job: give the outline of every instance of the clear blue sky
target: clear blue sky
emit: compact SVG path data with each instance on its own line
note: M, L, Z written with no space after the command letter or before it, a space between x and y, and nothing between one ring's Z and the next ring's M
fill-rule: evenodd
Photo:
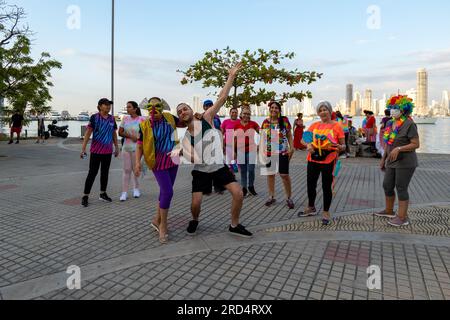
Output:
M205 51L230 46L239 51L262 48L296 52L297 56L291 66L304 70L316 70L325 74L324 78L310 88L313 92L315 102L326 99L334 103L345 97L345 85L351 82L360 93L367 88L373 89L375 97L416 87L416 69L424 67L429 70L430 86L430 99L440 100L442 90L450 90L450 39L447 34L450 29L450 3L445 0L432 0L417 2L402 0L391 1L387 0L374 1L358 0L333 1L327 0L310 1L296 0L230 0L226 1L204 0L187 1L181 0L116 0L116 109L130 100L140 100L146 96L162 96L173 105L183 101L191 103L193 94L203 98L209 93L198 85L181 86L176 70L185 68L200 58ZM27 21L32 30L36 32L34 52L47 51L63 63L63 70L54 72L53 107L57 110L67 110L75 114L84 109L94 111L99 97L110 97L110 46L111 0L39 0L17 0L7 2L24 7L28 14ZM78 5L81 11L81 30L70 30L67 26L68 15L67 8L71 5ZM381 11L380 29L371 29L366 26L371 15L366 12L370 5L377 5Z

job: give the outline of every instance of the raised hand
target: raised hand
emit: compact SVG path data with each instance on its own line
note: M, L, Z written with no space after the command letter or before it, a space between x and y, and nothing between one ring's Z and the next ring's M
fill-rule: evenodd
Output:
M230 76L236 76L240 70L242 70L244 66L242 62L237 63L236 65L229 69L229 71L228 71Z

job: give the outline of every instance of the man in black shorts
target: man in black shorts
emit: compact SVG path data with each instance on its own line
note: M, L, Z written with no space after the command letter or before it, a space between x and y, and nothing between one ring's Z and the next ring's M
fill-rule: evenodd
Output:
M177 108L178 117L189 127L183 140L183 157L196 164L192 173L193 179L192 185L193 191L191 210L193 219L189 224L187 231L189 235L194 235L197 230L203 195L211 193L213 185L223 187L229 191L232 196L231 223L229 230L231 234L246 237L251 237L252 233L239 223L240 214L243 202L243 193L241 187L236 181L234 176L224 163L221 133L215 129L213 124L214 118L227 100L230 90L232 87L237 74L242 67L241 62L229 70L229 76L227 82L222 90L216 103L204 113L201 119L196 118L192 109L189 105L182 103ZM198 145L202 149L201 153L197 152Z

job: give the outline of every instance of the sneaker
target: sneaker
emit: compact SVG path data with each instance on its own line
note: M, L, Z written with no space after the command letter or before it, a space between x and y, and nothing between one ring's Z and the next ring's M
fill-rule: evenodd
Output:
M10 140L8 144L13 144L13 140Z
M380 217L386 218L390 218L392 219L396 217L396 215L394 211L392 214L387 213L384 209L382 212L376 213L375 212L375 216Z
M310 207L301 212L298 213L298 217L309 217L318 215L316 208L310 208Z
M38 140L37 139L36 144L39 144L41 142Z
M19 141L16 141L16 144L19 144Z
M291 199L287 199L286 202L289 209L294 209L295 207L294 203Z
M89 197L87 196L83 196L82 199L82 203L81 203L83 207L88 207L88 201Z
M133 196L133 197L137 199L138 198L140 198L141 194L139 189L134 189Z
M109 202L111 203L112 201L112 199L108 197L107 193L101 193L99 199L100 201Z
M254 187L252 186L253 187L249 187L248 190L249 191L251 195L256 196L258 195L257 192L256 192Z
M191 220L193 221L190 221L187 229L187 233L190 235L195 235L197 231L197 229L199 222L195 220Z
M244 188L242 189L244 198L248 195L248 191L247 188Z
M127 192L122 192L121 197L120 195L120 200L121 202L125 202L127 200L127 196L128 196Z
M398 217L395 217L395 218L389 221L388 224L395 227L399 227L408 226L410 224L408 219L403 220Z
M230 224L229 231L231 234L243 237L249 238L253 236L254 235L245 228L245 227L240 224L238 226L234 228L233 228Z
M276 203L276 199L274 198L270 198L266 201L265 206L269 207Z

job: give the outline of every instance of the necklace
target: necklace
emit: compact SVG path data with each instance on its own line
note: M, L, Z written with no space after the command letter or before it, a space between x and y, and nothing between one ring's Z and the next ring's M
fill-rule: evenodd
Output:
M393 145L394 142L400 130L407 118L408 117L402 116L400 119L396 120L394 119L388 122L386 132L385 130L384 137L384 141L389 145Z

